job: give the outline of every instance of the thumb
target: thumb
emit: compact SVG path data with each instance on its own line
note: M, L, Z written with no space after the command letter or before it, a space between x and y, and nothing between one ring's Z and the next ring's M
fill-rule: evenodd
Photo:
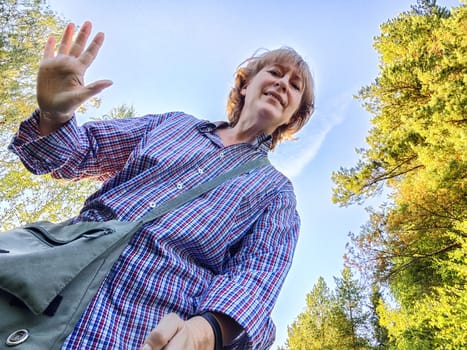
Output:
M82 104L92 97L113 84L111 80L101 80L92 83L86 86L75 89L71 91L60 94L60 98L57 104L61 113L67 115L71 114Z
M180 318L174 313L170 313L165 316L162 319L156 327L150 333L147 337L144 343L142 350L150 349L153 350L160 350L164 348L175 336L183 327L184 321Z
M103 90L111 86L114 83L110 80L99 80L85 86L84 89L83 94L85 99L87 99L99 93Z

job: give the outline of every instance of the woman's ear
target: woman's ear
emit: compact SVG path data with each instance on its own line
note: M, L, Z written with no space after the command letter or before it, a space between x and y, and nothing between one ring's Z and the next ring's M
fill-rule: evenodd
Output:
M244 97L246 96L246 91L248 86L248 82L246 78L244 77L242 77L240 85L241 87L240 91L240 95Z

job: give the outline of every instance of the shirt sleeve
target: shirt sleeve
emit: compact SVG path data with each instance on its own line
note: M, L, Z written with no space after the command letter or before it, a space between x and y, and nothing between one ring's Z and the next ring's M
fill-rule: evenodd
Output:
M81 127L77 125L75 116L58 130L46 136L41 136L39 132L39 110L33 113L31 117L22 122L18 131L9 146L10 150L18 156L28 170L35 174L43 174L50 173L55 178L78 179L86 177L93 177L102 180L112 176L122 169L132 151L148 130L162 122L168 115L150 115L139 118L118 119L109 121L99 121L86 123Z
M298 237L300 221L296 208L295 194L291 191L281 192L268 206L250 233L244 240L240 249L230 260L224 274L215 277L199 306L199 312L209 311L223 313L234 319L244 330L230 349L265 349L272 345L275 338L275 327L271 318L271 313L286 276L290 268Z

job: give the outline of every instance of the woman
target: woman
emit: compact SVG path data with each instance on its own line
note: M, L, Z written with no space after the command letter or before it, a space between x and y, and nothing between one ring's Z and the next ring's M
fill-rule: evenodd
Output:
M266 166L232 180L146 225L138 232L119 258L62 348L67 349L214 349L217 339L227 348L264 349L273 343L275 331L270 315L280 289L291 264L299 229L299 221L292 185L288 179L271 166ZM10 146L29 170L37 174L51 173L53 177L78 179L91 176L106 180L101 189L89 197L75 221L135 220L159 204L240 164L265 155L280 142L290 138L307 122L313 110L313 82L308 66L293 49L274 50L248 60L238 69L227 107L229 122L208 122L178 111L122 120L85 123L82 127L76 124L74 112L83 102L111 85L107 79L84 86L84 73L95 58L104 40L102 32L97 34L86 49L86 43L91 31L91 23L85 22L73 43L74 24L67 25L56 55L54 38L48 40L39 69L37 87L38 110L22 123Z

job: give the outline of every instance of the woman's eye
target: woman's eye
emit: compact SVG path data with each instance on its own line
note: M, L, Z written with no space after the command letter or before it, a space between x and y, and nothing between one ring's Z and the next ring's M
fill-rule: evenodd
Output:
M269 70L269 73L273 75L274 76L279 76L279 72L275 70Z
M301 86L300 85L296 83L293 83L291 84L294 89L298 91L302 90L301 89Z

